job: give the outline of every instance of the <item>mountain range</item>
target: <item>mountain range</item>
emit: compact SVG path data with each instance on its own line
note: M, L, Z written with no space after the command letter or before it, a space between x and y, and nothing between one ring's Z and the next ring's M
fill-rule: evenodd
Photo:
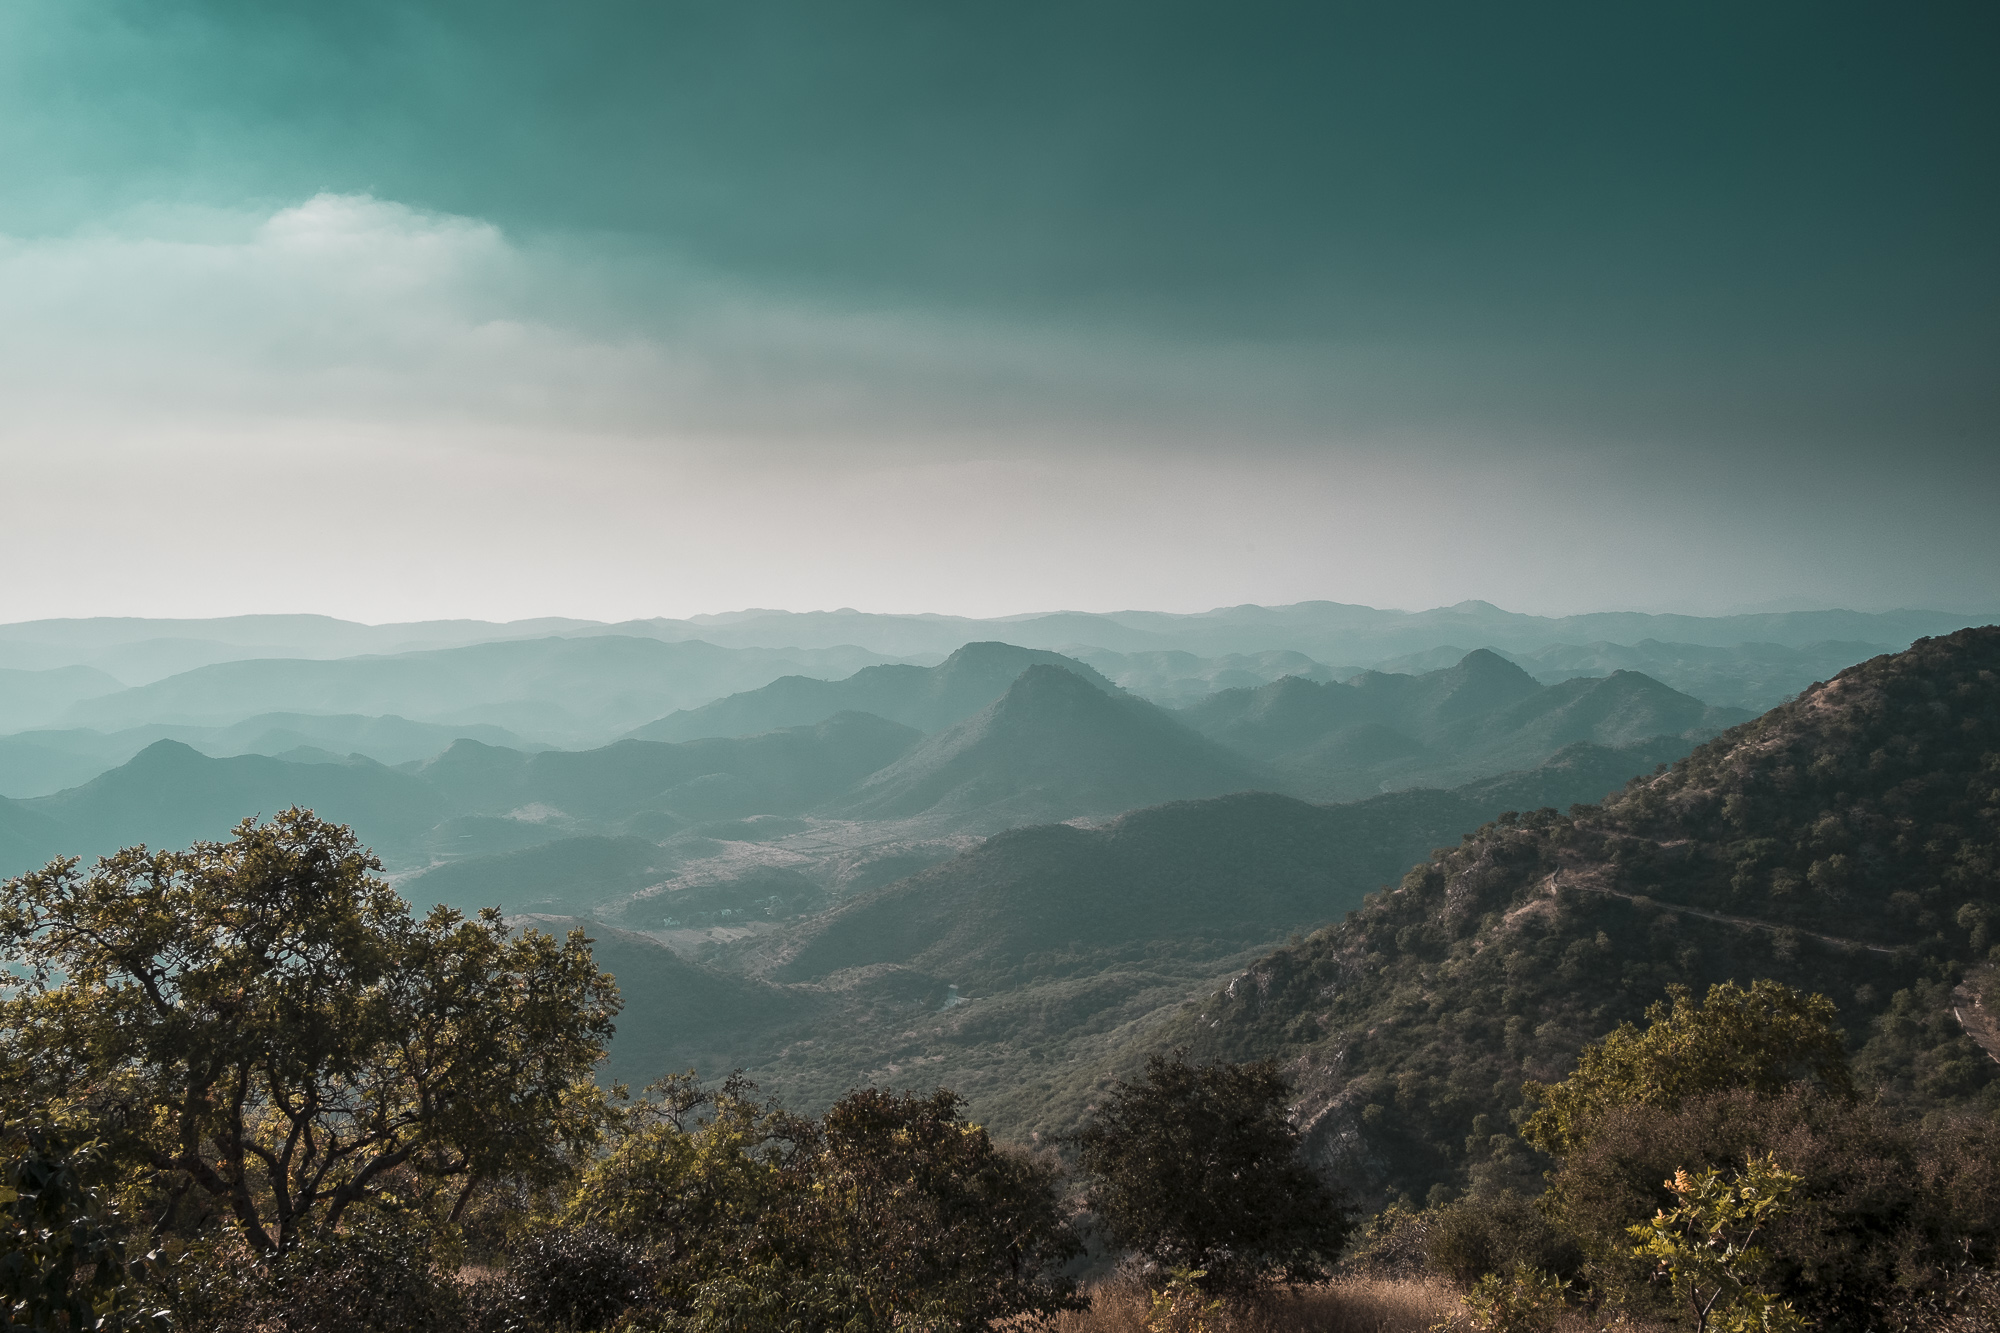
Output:
M102 618L0 624L0 668L30 669L86 664L134 686L214 662L252 658L325 658L406 653L506 640L603 635L777 650L853 646L896 659L938 658L969 641L997 640L1053 651L1080 644L1123 655L1177 650L1209 659L1289 650L1340 669L1370 666L1403 654L1468 643L1514 652L1532 652L1551 645L1636 644L1644 640L1712 648L1754 643L1799 648L1835 640L1899 647L1922 635L1944 633L1976 622L1976 617L1941 611L1905 610L1877 613L1831 610L1775 612L1711 617L1613 612L1564 617L1528 616L1474 601L1414 613L1321 601L1274 607L1244 605L1188 614L1136 611L1035 613L986 620L948 615L884 615L847 609L803 613L755 609L716 615L605 622L550 617L505 623L459 620L367 625L310 615L241 616L202 620Z
M1162 1022L1192 995L1273 942L1336 917L1430 846L1519 804L1596 798L1679 748L1575 745L1541 768L1448 791L1404 791L1349 805L1321 806L1259 791L1150 807L1091 828L1066 823L1022 828L977 841L957 855L882 885L830 892L803 875L765 864L754 893L792 896L800 910L702 949L699 960L668 946L675 922L730 901L747 921L748 895L714 896L731 885L658 883L675 851L635 838L579 838L439 867L401 885L416 902L444 901L463 909L510 899L520 920L575 920L617 942L618 956L599 955L627 993L610 1075L638 1083L691 1064L712 1075L740 1066L802 1106L872 1079L939 1078L978 1098L982 1116L1023 1135L1076 1111L1083 1084L1050 1101L1036 1092L1085 1069L1095 1078L1117 1035ZM659 986L674 997L669 1005L643 999ZM695 1014L727 1015L719 1032Z
M722 648L697 641L670 643L648 638L602 635L593 637L524 639L388 655L319 660L293 658L244 660L214 664L72 705L62 719L70 725L102 729L157 723L228 725L258 713L293 711L342 714L392 714L412 720L456 725L486 722L551 740L606 739L667 712L787 675L816 671L839 677L882 659L854 647L785 651Z
M1316 799L1370 795L1385 786L1447 785L1539 763L1575 739L1617 747L1661 735L1690 741L1728 718L1631 673L1546 688L1492 654L1471 654L1459 666L1419 677L1367 675L1351 686L1289 679L1252 691L1228 691L1180 714L1126 694L1095 672L1051 653L971 644L936 667L875 666L839 682L786 681L722 700L715 711L761 724L814 684L813 710L854 699L938 727L930 734L876 714L845 710L808 725L679 742L628 739L599 749L533 751L460 738L431 758L391 767L362 756L296 746L283 759L253 754L212 759L180 741L160 740L122 765L73 788L19 802L22 827L0 846L12 871L59 851L92 856L138 840L161 846L224 836L239 818L302 803L361 828L390 866L402 873L469 856L500 855L563 839L633 836L669 845L670 862L696 878L764 886L770 866L792 867L823 885L878 881L872 862L915 868L957 848L954 840L1024 824L1109 816L1161 802L1265 788ZM299 719L298 734L335 740L372 730L441 741L434 724ZM506 645L531 656L565 640ZM616 654L641 640L586 640ZM710 825L765 821L715 838Z
M1311 1154L1367 1200L1439 1198L1470 1186L1531 1188L1545 1166L1508 1133L1523 1078L1561 1078L1582 1045L1678 986L1768 976L1833 996L1870 1095L1916 1109L2000 1109L2000 1051L1986 1051L1957 1017L2000 961L2000 627L1957 631L1847 668L1758 717L1702 702L1597 654L1610 673L1545 682L1508 652L1477 650L1423 672L1277 680L1209 691L1186 709L1161 708L1116 682L1197 680L1204 660L1097 651L1102 671L1047 649L966 643L936 665L873 662L830 682L786 669L799 655L758 657L773 679L638 723L635 736L587 750L553 750L460 737L455 724L372 715L265 714L199 733L210 746L291 743L285 755L207 755L171 735L62 792L0 803L0 875L131 843L181 847L295 802L357 827L416 905L500 906L521 924L588 931L627 998L608 1074L632 1083L692 1065L713 1076L741 1067L796 1106L815 1109L851 1086L956 1087L994 1132L1019 1139L1063 1131L1149 1051L1183 1045L1200 1057L1275 1058L1296 1082ZM411 662L500 661L502 677L557 691L575 664L637 662L636 681L666 654L727 676L733 649L602 634L306 665L367 688L450 690L450 670ZM155 699L223 700L230 669L257 681L262 662L212 669L208 684L156 682ZM324 747L352 739L407 748L397 765ZM632 712L601 674L579 711ZM1297 665L1270 652L1241 670Z
M1415 676L1370 671L1342 684L1289 677L1259 688L1221 691L1182 712L1191 727L1236 751L1271 764L1285 787L1319 799L1350 799L1388 786L1451 785L1483 774L1530 766L1567 744L1583 740L1614 747L1665 734L1701 739L1750 716L1741 710L1710 707L1638 673L1624 671L1547 686L1493 652L1479 649L1447 668Z
M1430 856L1343 920L1262 958L1149 1038L1208 1057L1278 1059L1300 1084L1300 1117L1320 1162L1373 1196L1536 1181L1544 1165L1506 1132L1525 1078L1562 1078L1583 1043L1642 1013L1670 987L1767 977L1832 998L1866 1096L1913 1109L2000 1110L2000 1049L1983 1049L1960 1016L1974 1005L1974 982L2000 964L2000 781L2000 626L1953 633L1862 664L1700 747L1659 775L1639 777L1600 805L1503 817Z

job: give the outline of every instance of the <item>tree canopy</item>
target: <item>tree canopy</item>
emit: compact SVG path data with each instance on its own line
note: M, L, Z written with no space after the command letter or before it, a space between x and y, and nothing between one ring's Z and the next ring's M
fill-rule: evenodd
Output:
M182 1215L224 1215L254 1251L279 1254L338 1227L348 1210L396 1191L429 1196L448 1216L482 1179L543 1173L597 1132L605 1103L592 1078L619 1006L615 986L594 965L585 937L510 932L495 911L469 919L443 907L417 920L349 830L293 808L262 824L246 819L229 840L172 852L130 847L84 870L71 858L10 882L0 913L0 964L9 973L0 1002L1 1095L16 1106L75 1109L99 1125L158 1234Z
M849 1093L817 1121L756 1102L751 1086L736 1078L707 1093L683 1077L664 1081L621 1139L586 1170L557 1220L568 1236L550 1243L561 1250L608 1255L620 1272L647 1271L653 1290L626 1299L683 1321L692 1329L773 1325L883 1330L909 1325L974 1330L1010 1316L1071 1305L1073 1288L1060 1271L1082 1249L1069 1228L1053 1165L1000 1148L960 1114L961 1099L946 1089L921 1097L866 1089ZM587 1239L593 1230L626 1248L620 1254Z
M1091 1179L1087 1200L1118 1241L1167 1268L1201 1270L1208 1288L1244 1292L1275 1275L1290 1280L1319 1280L1345 1243L1349 1222L1338 1196L1298 1156L1299 1136L1287 1118L1288 1083L1270 1063L1193 1065L1177 1052L1149 1057L1146 1075L1139 1083L1121 1083L1075 1138L1082 1166Z
M1533 1110L1522 1123L1522 1137L1536 1147L1560 1158L1580 1146L1606 1111L1634 1104L1669 1110L1692 1096L1740 1089L1774 1095L1798 1080L1811 1079L1830 1092L1848 1096L1852 1090L1842 1034L1834 1022L1835 1007L1825 996L1803 994L1772 980L1758 979L1747 990L1727 981L1713 986L1699 1005L1685 986L1670 987L1670 1001L1650 1005L1645 1030L1627 1022L1583 1049L1572 1076L1551 1086L1531 1081L1524 1087Z

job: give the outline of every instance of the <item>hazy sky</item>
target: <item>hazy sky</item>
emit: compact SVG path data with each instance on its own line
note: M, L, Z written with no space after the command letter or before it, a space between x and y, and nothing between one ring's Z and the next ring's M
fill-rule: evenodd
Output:
M994 613L1332 599L1414 607L1480 597L1520 610L1719 609L1776 602L2000 609L2000 10L1989 4L1459 4L671 2L11 0L0 29L0 617L315 610L356 617L682 614L752 605Z

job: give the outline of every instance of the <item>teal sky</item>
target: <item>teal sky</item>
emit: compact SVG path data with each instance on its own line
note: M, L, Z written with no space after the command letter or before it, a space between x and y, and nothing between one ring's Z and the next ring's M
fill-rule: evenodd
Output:
M1330 598L1414 607L1480 597L1525 610L1718 609L1786 602L2000 608L2000 12L1981 4L1515 5L672 3L196 3L17 0L0 10L0 456L10 518L0 533L0 616L314 609L359 617L680 614L752 604L992 613Z

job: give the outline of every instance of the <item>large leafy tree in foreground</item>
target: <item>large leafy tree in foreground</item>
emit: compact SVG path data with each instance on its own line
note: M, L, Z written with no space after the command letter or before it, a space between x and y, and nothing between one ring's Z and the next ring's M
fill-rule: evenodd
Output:
M1090 1184L1088 1202L1118 1241L1169 1269L1199 1270L1204 1286L1226 1293L1249 1292L1268 1279L1322 1281L1345 1241L1350 1223L1339 1196L1299 1158L1299 1135L1288 1119L1289 1084L1271 1063L1193 1065L1177 1053L1150 1056L1144 1080L1120 1085L1074 1140Z
M382 868L349 831L294 808L261 825L246 819L230 841L175 851L124 850L85 870L72 858L8 883L0 915L0 964L8 973L0 1006L1 1093L17 1107L67 1107L90 1116L129 1164L157 1232L180 1216L227 1215L253 1250L272 1255L334 1231L353 1206L426 1194L450 1214L483 1178L537 1175L595 1134L604 1103L592 1080L619 1003L579 932L563 943L541 933L511 934L491 910L472 920L441 907L420 920L376 873Z

